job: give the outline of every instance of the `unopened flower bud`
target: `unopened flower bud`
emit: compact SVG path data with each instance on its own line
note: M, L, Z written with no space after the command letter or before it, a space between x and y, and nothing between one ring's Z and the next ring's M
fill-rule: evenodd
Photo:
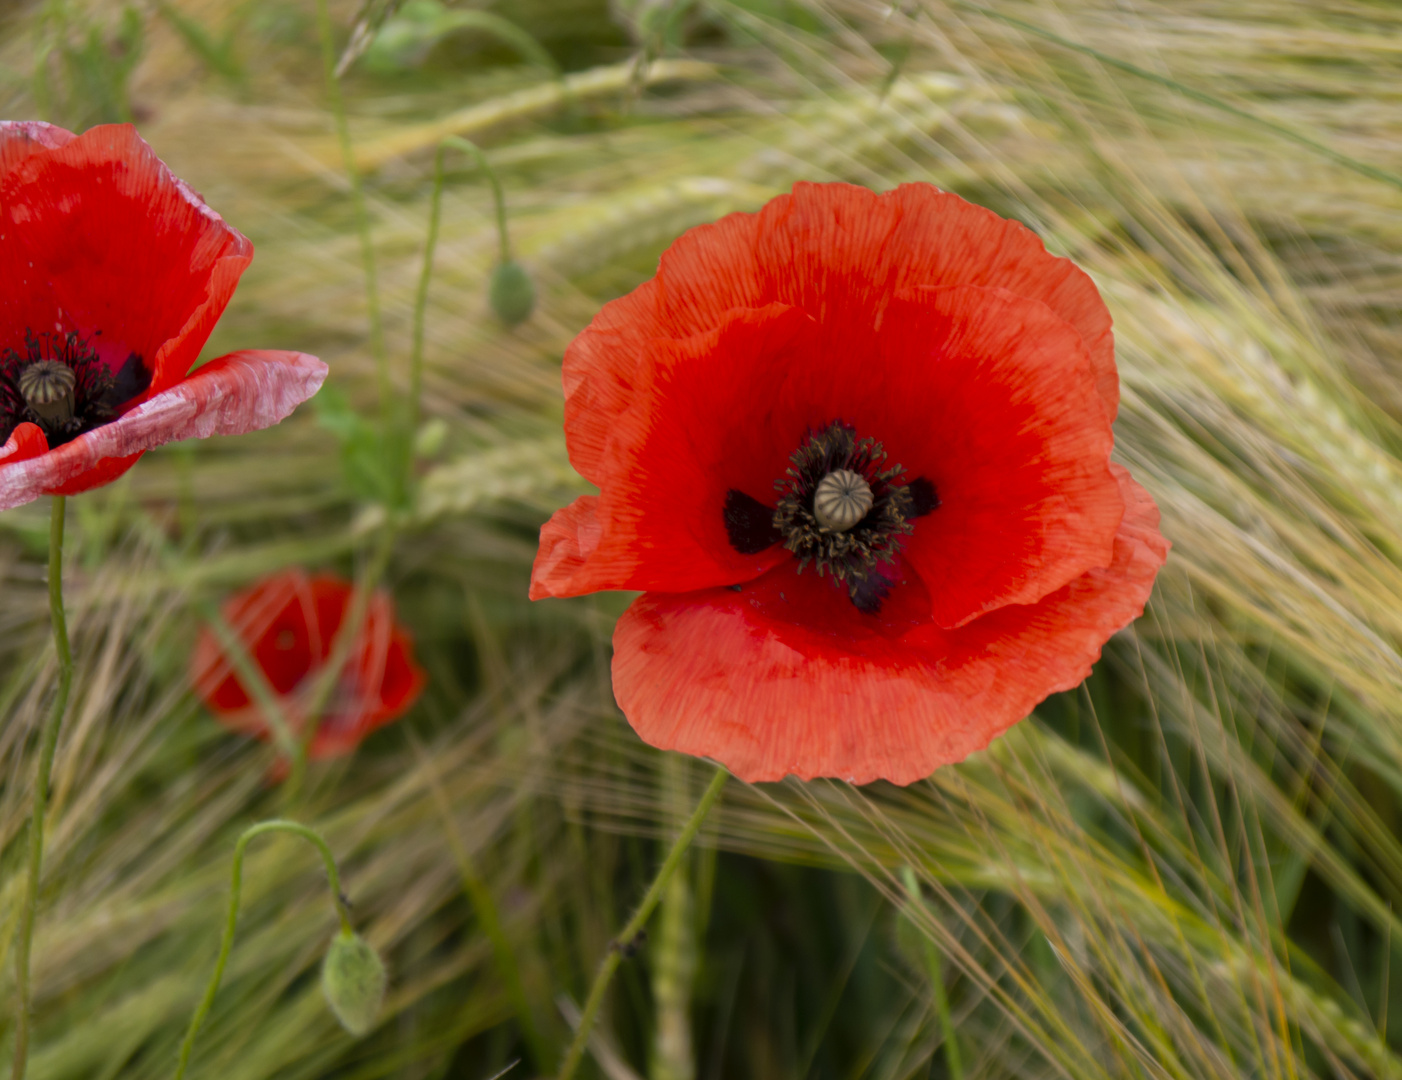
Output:
M435 457L441 452L448 433L448 426L441 417L434 417L421 426L415 436L414 449L415 455L422 459L430 459Z
M489 303L496 316L508 326L515 326L528 318L534 308L535 290L529 274L521 264L512 259L499 264L493 272L489 283Z
M357 934L344 930L335 938L328 951L322 968L322 986L330 1007L343 1027L354 1036L364 1035L373 1027L379 1015L387 985L387 976L384 964L374 949Z

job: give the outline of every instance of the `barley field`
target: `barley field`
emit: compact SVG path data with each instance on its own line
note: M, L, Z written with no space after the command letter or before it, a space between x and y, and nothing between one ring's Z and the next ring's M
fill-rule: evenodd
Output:
M284 817L317 829L336 858L351 920L389 970L384 1005L357 1038L328 1009L319 970L338 923L321 856L294 835L265 836L248 845L233 950L187 1066L191 1080L480 1080L556 1076L601 959L619 961L578 1075L618 1080L1402 1079L1402 767L1402 9L1374 0L1139 0L8 0L0 9L0 117L86 127L130 121L161 158L255 246L256 256L203 355L254 347L304 350L330 366L324 390L276 428L161 447L112 485L69 499L64 591L75 673L53 765L33 948L33 1026L27 1074L38 1080L169 1078L220 951L236 840L254 822ZM715 767L641 743L615 705L608 671L612 630L630 595L527 600L541 523L590 486L571 469L562 432L561 355L601 306L652 277L661 252L688 228L761 205L803 180L933 184L1023 223L1091 274L1112 312L1121 386L1115 453L1157 500L1173 549L1143 617L1110 640L1093 674L978 753L913 784L731 780L665 889L643 940L615 941ZM278 748L217 723L192 685L191 645L237 591L290 568L382 585L427 677L413 708L344 755L287 770ZM46 498L0 514L0 1055L12 1056L17 945L39 735L59 681L46 578L51 516ZM479 147L503 191L512 250L535 290L530 316L507 326L488 297L500 244L492 189L478 159L449 136ZM442 188L434 257L423 275L438 161ZM390 423L421 378L422 403L410 427Z

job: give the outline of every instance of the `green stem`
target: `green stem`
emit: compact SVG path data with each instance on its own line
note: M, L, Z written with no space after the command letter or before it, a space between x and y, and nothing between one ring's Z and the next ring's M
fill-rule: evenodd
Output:
M581 1060L610 982L625 952L640 932L659 901L710 810L721 794L729 774L722 766L716 773L672 847L634 914L613 941L601 964L583 1009L575 1035L559 1072L557 1080L569 1080L574 1074Z
M421 413L422 376L426 309L435 253L441 226L441 204L445 178L444 161L447 150L456 148L473 156L490 181L494 195L499 241L500 261L504 263L512 259L503 191L497 175L482 150L470 141L456 136L448 136L441 141L435 154L434 177L423 265L416 292L411 337L409 406L410 434L417 430Z
M922 927L912 919L912 924L920 935L928 975L931 981L933 999L938 1020L940 1024L949 1080L963 1080L962 1062L944 981L942 957L936 945ZM912 906L925 907L919 883L914 871L909 865L901 868L901 877Z
M232 949L241 897L243 862L248 844L258 836L271 832L285 832L301 837L316 846L323 858L334 905L339 918L342 935L353 932L334 856L323 837L316 831L298 823L275 818L252 826L241 834L236 844L233 862L230 900L222 942L215 969L201 1001L192 1019L181 1048L174 1080L180 1080L185 1074L199 1029L210 1012Z
M418 429L421 409L421 394L426 308L441 220L441 199L444 182L443 162L445 147L440 144L435 159L434 184L431 198L429 219L422 270L416 291L411 335L409 408L411 438Z
M33 932L42 865L45 820L52 768L59 733L71 688L73 667L62 594L62 554L66 509L66 496L52 496L48 579L51 621L59 667L57 690L40 737L39 758L34 788L29 838L28 869L24 898L20 916L16 962L17 1011L12 1080L23 1080L27 1068L32 1000L30 965Z
M507 218L503 191L498 177L485 154L477 145L466 139L458 136L448 136L441 141L439 149L439 162L444 148L456 148L473 156L487 177L492 186L499 237L500 262L504 263L510 261L512 257L507 225Z
M366 209L361 178L356 165L344 104L335 72L336 64L332 29L327 0L317 0L317 15L327 96L335 121L339 145L351 191L365 274L371 350L376 366L382 418L387 422L392 399L388 357L385 345L380 306L376 264L369 219Z

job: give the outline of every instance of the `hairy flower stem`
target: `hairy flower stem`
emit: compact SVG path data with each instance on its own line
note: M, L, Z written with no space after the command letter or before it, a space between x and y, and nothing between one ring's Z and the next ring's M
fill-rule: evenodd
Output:
M39 759L34 788L29 838L28 867L25 892L19 920L15 970L17 1008L12 1080L22 1080L26 1074L30 1033L32 993L30 963L33 931L42 866L44 828L52 767L61 724L71 689L73 665L62 595L62 554L66 509L66 496L52 496L48 581L52 628L59 665L57 690L40 737Z
M502 263L509 261L512 256L507 224L507 219L504 195L498 176L484 152L475 144L459 136L447 136L440 145L440 163L443 148L455 148L472 155L492 186L499 241L499 258Z
M230 899L223 937L215 968L203 998L195 1011L180 1052L174 1080L180 1080L185 1074L198 1032L211 1009L232 949L241 897L243 863L249 842L261 835L272 832L285 832L301 837L316 846L324 859L329 886L342 934L351 934L352 928L346 902L343 895L335 859L325 839L315 830L296 822L280 819L274 819L251 826L241 834L236 844L233 861Z
M441 225L441 199L444 182L444 144L440 144L435 157L434 185L432 192L423 264L416 292L412 320L409 380L409 431L416 432L420 422L423 355L427 298L433 270L434 257ZM412 455L407 464L412 468Z
M499 259L503 264L511 259L511 253L504 198L499 179L482 150L466 139L449 135L439 143L435 158L434 178L424 259L416 293L412 327L409 401L411 432L417 429L420 411L425 317L428 291L432 275L434 256L441 225L441 203L444 184L444 159L448 149L456 149L472 155L489 180L493 190L499 239Z
M729 774L722 766L717 771L666 857L657 874L631 918L614 939L601 964L583 1008L575 1035L558 1074L557 1080L570 1080L579 1065L611 980L625 952L632 944L654 910L709 812L721 794Z
M336 59L332 29L327 0L317 0L317 18L327 96L334 117L338 140L350 189L364 267L371 353L375 361L382 422L389 424L393 397L381 315L376 262L361 178L355 159L344 104L336 74Z

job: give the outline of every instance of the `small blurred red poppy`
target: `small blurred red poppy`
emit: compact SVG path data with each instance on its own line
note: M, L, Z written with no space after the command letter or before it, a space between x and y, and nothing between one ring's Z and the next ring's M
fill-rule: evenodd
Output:
M81 135L39 122L0 122L0 511L49 494L75 494L113 481L147 450L173 440L242 433L276 424L318 389L328 370L318 359L297 352L241 351L214 360L187 375L252 257L252 245L171 173L129 124L96 127Z
M571 596L603 589L645 590L618 622L614 635L613 690L628 721L652 745L718 759L744 780L825 776L908 783L981 748L1051 693L1080 683L1110 635L1140 615L1168 550L1152 498L1110 459L1119 393L1109 313L1089 277L1067 260L1051 256L1030 230L926 184L909 184L883 195L845 184L801 184L754 214L736 214L686 233L663 255L656 277L605 307L565 353L565 435L572 464L601 490L557 512L542 530L530 595Z
M353 594L353 584L331 575L309 576L298 568L271 576L226 600L222 613L278 697L285 717L299 734L305 722L306 698L324 667ZM308 750L314 760L348 754L371 732L405 714L424 688L425 675L415 662L409 632L396 623L389 595L376 592ZM192 679L197 693L221 723L234 730L266 740L271 737L267 720L245 688L209 627L201 630L192 658Z

